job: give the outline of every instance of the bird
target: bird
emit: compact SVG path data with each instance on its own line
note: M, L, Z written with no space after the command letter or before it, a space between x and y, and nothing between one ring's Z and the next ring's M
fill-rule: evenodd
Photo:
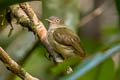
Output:
M78 57L78 55L81 60L85 58L86 54L84 48L82 46L81 41L78 35L73 31L66 26L67 25L62 24L62 19L59 19L61 18L54 16L52 16L50 17L46 19L45 19L49 24L48 23L49 29L48 27L47 37L48 41L53 48L55 52L56 52L62 56L64 60L75 57L77 57Z

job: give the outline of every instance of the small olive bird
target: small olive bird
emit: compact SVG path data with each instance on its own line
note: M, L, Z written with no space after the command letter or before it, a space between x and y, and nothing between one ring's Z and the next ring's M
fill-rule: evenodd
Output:
M51 17L47 19L46 19L49 23L49 27L47 35L47 38L50 44L53 48L55 51L56 52L60 54L65 60L72 57L78 57L79 55L80 59L83 59L85 56L86 55L84 50L81 44L80 38L78 37L76 33L71 30L72 29L67 28L67 26L65 26L65 25L60 22L62 22L60 18L53 16Z

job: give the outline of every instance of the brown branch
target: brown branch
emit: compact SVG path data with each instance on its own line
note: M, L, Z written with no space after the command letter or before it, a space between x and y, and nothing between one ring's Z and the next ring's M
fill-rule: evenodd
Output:
M31 75L23 70L24 69L20 67L15 61L11 59L8 55L2 48L1 46L0 49L0 59L6 66L6 68L18 76L22 79L25 80L40 80L36 78L31 76Z
M93 11L86 16L81 19L78 25L80 27L84 26L86 24L91 21L98 16L100 16L103 12L104 14L104 11L109 7L106 7L106 6L108 2L108 0L106 0L106 1ZM109 3L109 5L110 5L110 4Z

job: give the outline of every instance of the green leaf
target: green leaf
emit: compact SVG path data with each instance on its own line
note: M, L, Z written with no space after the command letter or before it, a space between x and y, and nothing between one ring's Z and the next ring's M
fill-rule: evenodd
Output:
M96 67L92 69L86 73L82 76L77 79L78 80L95 80L96 72L97 74L98 67Z
M67 60L65 60L65 61L60 63L56 66L51 69L52 74L54 75L58 75L63 72L66 71L67 67L70 66L74 66L80 62L80 61L79 57L74 57L76 58L71 58Z
M113 62L112 58L110 58L106 60L101 64L99 65L98 72L97 71L96 75L97 73L96 78L95 80L114 80L115 74L114 62Z
M115 27L117 26L112 26L106 27L105 25L105 28L101 31L103 35L109 36L115 34L119 33L119 29L117 28Z
M120 54L119 56L119 60L118 67L116 73L116 80L120 80Z
M112 58L110 58L106 60L99 65L89 71L79 78L78 80L113 80L113 79L115 75L115 71L114 64Z
M109 57L113 54L119 51L120 51L120 44L118 45L117 45L114 47L110 49L103 54L104 53L98 53L93 57L85 59L82 63L78 65L72 74L68 75L67 75L63 78L60 80L75 80L83 75L87 72L92 69L96 66L98 65Z

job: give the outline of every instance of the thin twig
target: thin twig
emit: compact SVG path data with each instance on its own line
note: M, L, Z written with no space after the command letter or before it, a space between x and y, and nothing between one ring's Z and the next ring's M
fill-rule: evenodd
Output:
M104 14L105 9L106 11L108 7L105 6L108 4L108 0L106 0L106 1L93 11L86 16L82 18L78 24L79 27L82 27L86 24L91 21L98 16L100 16L103 12ZM110 5L110 4L109 3L109 5Z
M23 68L22 68L13 60L8 56L7 52L4 51L2 47L0 47L0 59L6 66L6 68L21 78L21 79L26 80L40 80L36 78L31 76L31 75L23 70Z

